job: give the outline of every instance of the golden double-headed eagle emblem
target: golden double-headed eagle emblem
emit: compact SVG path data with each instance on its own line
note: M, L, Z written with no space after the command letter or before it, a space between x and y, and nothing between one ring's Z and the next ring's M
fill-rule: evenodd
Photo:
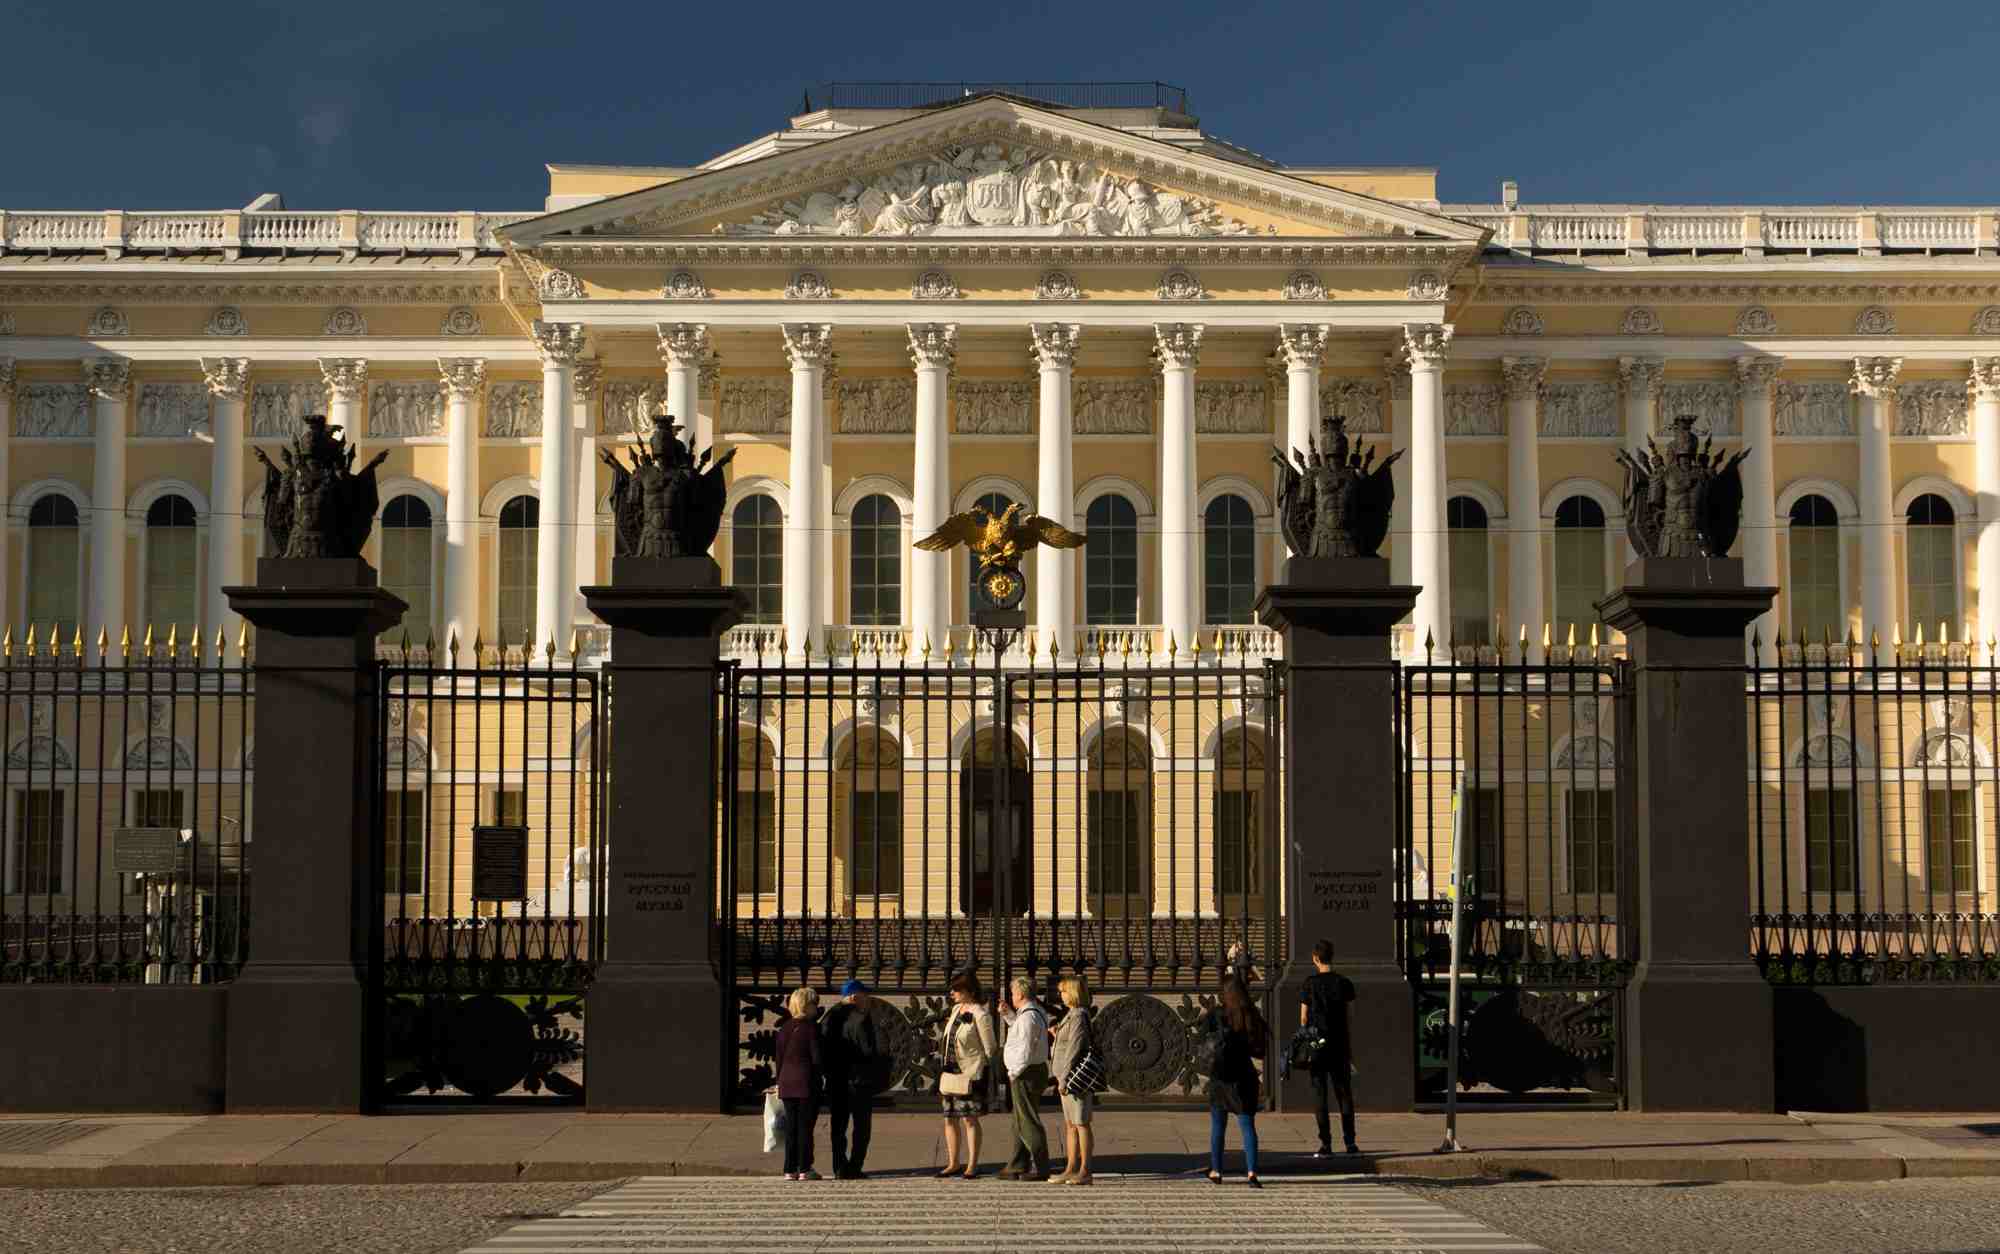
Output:
M1023 555L1041 544L1066 550L1083 546L1087 535L1075 532L1041 515L1022 516L1022 505L1013 502L998 516L979 506L949 517L930 535L915 543L917 549L939 553L964 544L979 563L978 588L995 609L1013 609L1019 605L1027 589L1020 567Z

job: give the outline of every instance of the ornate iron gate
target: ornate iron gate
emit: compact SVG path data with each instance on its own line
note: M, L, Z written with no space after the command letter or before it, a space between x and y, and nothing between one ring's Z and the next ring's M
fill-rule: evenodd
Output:
M989 991L1024 973L1053 1007L1058 977L1081 973L1092 991L1114 1090L1130 1099L1184 1098L1191 1087L1188 1026L1212 1000L1232 945L1249 954L1264 994L1283 960L1280 737L1282 665L1236 646L1151 659L1130 644L1114 652L1108 639L1077 659L1036 652L1014 635L987 635L966 652L912 660L892 630L880 648L817 665L770 656L724 666L719 679L724 711L718 845L718 965L737 1013L741 1062L731 1101L750 1100L770 1082L770 1052L787 991L804 984L828 994L856 975L878 994L877 1021L898 1059L895 1090L907 1098L928 1092L937 1073L936 1036L952 975L971 969Z
M508 651L475 650L470 668L413 659L408 649L396 663L382 666L373 862L379 918L370 967L382 1030L379 1100L531 1098L581 1101L585 994L602 953L605 785L602 692L597 672Z
M1529 663L1524 650L1463 649L1452 662L1402 668L1399 710L1403 774L1398 911L1403 961L1416 1003L1418 1101L1443 1098L1449 1051L1447 1005L1455 841L1465 840L1461 961L1461 1087L1499 1099L1574 1100L1623 1096L1620 1056L1625 989L1637 955L1630 880L1632 819L1626 758L1630 745L1631 691L1626 664L1593 647L1552 648L1547 663Z

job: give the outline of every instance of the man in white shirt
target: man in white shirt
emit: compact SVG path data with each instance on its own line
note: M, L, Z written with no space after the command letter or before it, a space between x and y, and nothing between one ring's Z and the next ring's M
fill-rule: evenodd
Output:
M1030 980L1018 975L1011 982L1008 997L1001 1013L1007 1032L1002 1056L1010 1081L1014 1150L1006 1167L996 1174L1002 1179L1045 1180L1049 1141L1038 1111L1041 1095L1049 1080L1049 1034L1047 1018L1034 997Z

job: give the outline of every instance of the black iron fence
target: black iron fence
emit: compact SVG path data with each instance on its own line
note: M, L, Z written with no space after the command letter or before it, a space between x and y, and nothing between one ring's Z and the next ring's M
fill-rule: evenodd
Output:
M14 641L10 631L0 656L0 919L0 983L43 982L188 984L229 981L245 961L251 896L247 862L254 734L252 674L243 641L181 639L176 630L161 643L149 632L141 643L86 645L82 638Z
M1793 984L2000 980L2000 914L1996 914L1995 804L2000 798L2000 768L1993 755L1994 729L2000 722L2000 670L1992 644L1800 644L1783 647L1770 663L1750 668L1752 854L1750 869L1750 953L1773 982Z
M717 946L725 983L743 1009L746 1090L763 1082L769 1036L758 1028L791 986L832 988L857 975L897 1007L891 1028L908 1088L935 1076L930 1028L952 975L974 970L990 988L1019 973L1050 992L1059 974L1081 973L1097 993L1126 994L1099 1009L1099 1021L1121 1045L1110 1062L1114 1088L1149 1095L1189 1081L1186 1027L1236 953L1255 965L1264 992L1283 959L1282 666L1237 650L1181 653L1162 666L1122 652L1065 657L988 635L974 653L926 657L876 650L823 666L771 656L725 665Z

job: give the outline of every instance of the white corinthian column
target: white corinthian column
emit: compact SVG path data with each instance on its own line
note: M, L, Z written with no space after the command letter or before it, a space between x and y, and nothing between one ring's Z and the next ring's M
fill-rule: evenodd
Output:
M1412 464L1410 487L1411 580L1421 587L1412 617L1414 646L1421 651L1428 638L1440 652L1449 641L1449 580L1444 540L1445 512L1442 440L1444 363L1453 328L1450 324L1405 324L1404 331L1412 385L1411 429L1408 459Z
M1892 357L1855 358L1849 387L1859 397L1858 416L1861 532L1862 612L1861 639L1865 645L1872 633L1879 633L1885 644L1892 639L1898 622L1894 576L1893 488L1890 461L1890 445L1896 405L1896 383L1903 360Z
M1079 324L1041 323L1032 325L1033 352L1038 368L1038 469L1037 498L1040 514L1065 527L1075 528L1072 459L1072 369L1080 332ZM1036 551L1036 626L1044 649L1052 641L1064 656L1075 657L1074 553L1044 545Z
M109 637L110 647L115 648L125 626L126 522L126 470L125 447L130 391L130 364L122 359L103 357L86 361L86 379L89 392L95 399L90 570L91 575L90 621Z
M1977 523L1976 574L1978 582L1978 632L1990 639L2000 635L2000 357L1972 358L1970 378L1974 393L1973 428L1975 439L1975 479Z
M365 393L368 370L367 360L359 359L321 358L317 363L322 371L328 399L327 417L329 425L342 427L349 441L357 440L361 436L360 409Z
M703 446L695 442L698 435L699 378L702 365L709 352L709 336L705 325L685 323L657 323L660 352L665 360L667 381L666 410L686 430L684 438L696 449Z
M572 465L573 433L573 396L577 363L585 338L581 324L534 322L531 328L543 361L541 456L539 469L540 503L537 537L536 616L532 651L539 657L551 641L559 651L567 649L572 627L575 595L574 558L575 495L578 480Z
M222 588L243 584L244 529L243 525L245 413L248 384L248 360L244 358L203 358L201 363L212 398L210 512L208 538L209 572L205 587L204 623L224 631L225 638L234 641L238 632L237 618L229 609Z
M1317 412L1320 386L1320 369L1330 332L1330 324L1281 324L1279 331L1279 352L1286 368L1286 437L1283 451L1288 460L1295 451L1304 452L1317 434L1320 416Z
M1782 363L1777 357L1745 356L1736 359L1736 371L1742 398L1743 446L1751 451L1740 469L1744 488L1742 527L1742 550L1746 582L1751 586L1774 587L1779 585L1775 507L1773 421L1773 389ZM1769 609L1751 622L1750 631L1762 642L1760 662L1776 660L1777 614Z
M1539 401L1545 388L1546 358L1506 357L1501 362L1507 409L1508 484L1507 495L1508 541L1508 627L1525 626L1529 640L1529 662L1542 663L1541 630L1544 621L1540 525L1540 492L1538 458ZM1504 649L1511 632L1503 630L1496 644Z
M789 484L790 508L785 521L783 571L783 622L788 651L794 659L808 651L823 656L824 625L820 530L825 525L826 505L820 453L825 422L823 384L831 352L831 329L829 324L787 323L781 327L791 367L791 405L789 439Z
M477 401L485 382L485 363L478 358L439 359L440 378L447 397L446 531L443 579L443 640L447 645L455 639L468 650L480 632L478 541L479 474Z
M910 352L915 371L912 536L918 540L928 536L942 524L949 510L949 438L947 426L948 379L955 360L955 324L927 323L907 326ZM911 584L911 638L916 649L943 648L949 623L950 553L913 550L909 553Z
M1194 567L1196 494L1195 373L1204 326L1198 323L1155 324L1155 354L1163 379L1160 443L1161 495L1158 515L1161 535L1161 616L1168 640L1184 651L1192 646L1198 621L1197 586Z

